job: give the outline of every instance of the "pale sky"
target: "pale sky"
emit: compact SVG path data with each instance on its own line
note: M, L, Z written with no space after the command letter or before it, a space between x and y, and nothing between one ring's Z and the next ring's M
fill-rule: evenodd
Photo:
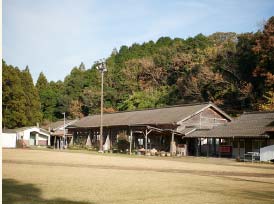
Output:
M207 35L217 32L253 32L258 30L263 21L274 15L274 0L170 0L166 1L162 0L3 0L3 58L7 63L23 69L28 65L35 82L41 70L49 80L63 80L65 76L69 74L72 68L83 62L89 69L95 60L108 57L114 47L119 50L120 46L146 42L152 40L156 41L159 37L166 36L183 38L192 37L200 33Z

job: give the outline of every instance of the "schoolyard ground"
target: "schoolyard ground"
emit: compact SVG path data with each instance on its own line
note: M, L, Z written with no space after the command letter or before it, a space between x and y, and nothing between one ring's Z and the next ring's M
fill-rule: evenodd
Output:
M134 156L123 156L101 155L87 152L67 151L55 151L12 149L3 149L3 203L16 204L74 204L127 203L167 204L178 203L274 203L274 164L242 163L227 159L186 157L182 158L169 158Z

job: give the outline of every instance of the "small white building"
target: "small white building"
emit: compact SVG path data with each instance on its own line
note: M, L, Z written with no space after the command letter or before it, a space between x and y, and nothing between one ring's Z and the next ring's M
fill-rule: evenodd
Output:
M2 147L7 148L16 148L16 133L12 131L6 131L1 134L2 143Z
M32 127L24 127L16 129L3 129L2 138L2 147L5 148L14 148L18 146L28 147L29 146L46 146L50 145L50 133L47 131L41 128L34 126Z

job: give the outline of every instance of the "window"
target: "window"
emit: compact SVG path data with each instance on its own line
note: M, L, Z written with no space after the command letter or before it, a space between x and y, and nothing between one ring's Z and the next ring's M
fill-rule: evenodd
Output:
M138 144L141 145L143 145L143 139L141 138L138 139Z

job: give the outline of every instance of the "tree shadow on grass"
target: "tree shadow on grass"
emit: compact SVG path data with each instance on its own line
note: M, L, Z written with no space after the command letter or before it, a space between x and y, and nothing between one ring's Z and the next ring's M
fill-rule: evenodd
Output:
M29 184L21 183L13 179L3 179L2 182L3 188L3 193L2 195L3 203L10 204L93 204L94 202L77 201L73 201L66 199L58 198L50 200L42 198L42 194L41 190L34 185L33 184Z

